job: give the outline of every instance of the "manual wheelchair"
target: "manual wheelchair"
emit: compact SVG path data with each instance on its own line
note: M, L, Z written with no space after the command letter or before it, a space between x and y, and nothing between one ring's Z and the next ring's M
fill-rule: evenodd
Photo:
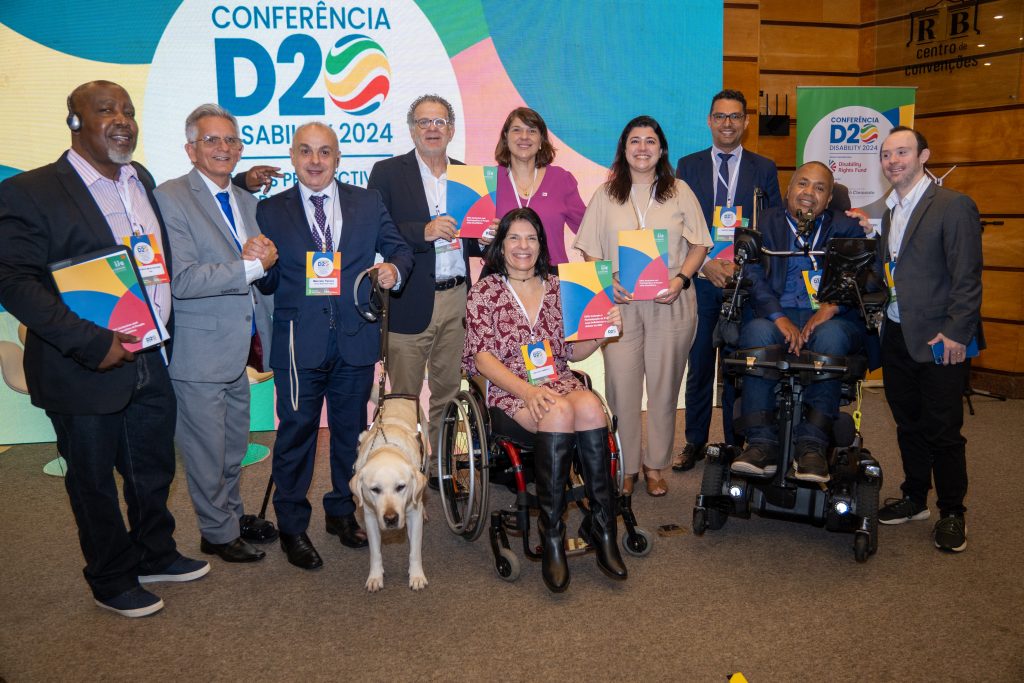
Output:
M767 479L730 471L732 463L739 454L739 448L729 444L709 445L703 479L693 512L693 530L696 535L721 528L730 516L749 518L751 514L805 522L837 532L854 533L854 558L862 563L877 551L878 507L883 470L863 444L859 431L859 387L868 366L864 356L837 357L804 350L797 357L787 353L782 346L738 350L724 359L725 375L735 382L739 393L744 376L751 375L777 380L775 417L779 432L780 458L775 475ZM830 478L826 485L793 479L789 468L793 458L793 430L803 417L802 393L812 382L840 380L844 402L858 401L855 418L843 412L831 427L831 441L827 456ZM871 292L874 267L874 239L832 239L823 255L827 257L819 291L820 301L859 307L869 329L876 329L886 300L886 292ZM786 256L790 252L771 252L763 249L759 232L738 228L736 238L736 261L740 268L736 281L742 283L742 266L755 261L763 253ZM736 304L745 300L745 293L737 291L725 300L721 321L734 322L742 319Z
M468 541L475 541L487 526L496 573L505 581L515 581L521 573L520 562L509 541L509 536L521 536L524 556L532 560L542 559L541 547L531 542L530 510L538 508L538 498L528 487L534 481L532 455L535 435L526 430L499 409L486 407L484 378L475 377L445 406L436 451L438 464L437 479L442 506L450 530ZM631 506L631 497L622 494L623 470L615 420L601 395L608 424L611 477L616 493L615 508L623 526L620 538L621 547L631 556L646 556L652 548L654 538L638 525ZM579 535L584 538L588 512L578 455L574 452L567 497L585 516ZM489 483L504 486L516 496L514 505L507 509L490 511L489 506ZM575 556L594 550L581 538L566 538L566 555ZM592 382L584 372L572 371L589 390Z

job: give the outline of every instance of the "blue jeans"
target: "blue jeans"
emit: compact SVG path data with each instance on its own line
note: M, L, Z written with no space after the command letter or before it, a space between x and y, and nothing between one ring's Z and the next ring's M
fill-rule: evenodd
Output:
M822 354L844 356L859 352L864 344L863 326L846 318L837 315L816 328L804 348ZM778 381L746 375L743 380L742 409L744 415L775 410L774 389ZM833 420L838 416L841 387L839 379L812 383L803 388L802 402ZM765 318L757 318L743 325L740 337L740 349L785 344L784 336L775 323ZM750 426L745 433L747 441L778 445L777 425ZM811 440L827 447L828 435L818 427L804 420L793 429L796 440ZM801 329L815 312L809 309L785 308L782 313Z

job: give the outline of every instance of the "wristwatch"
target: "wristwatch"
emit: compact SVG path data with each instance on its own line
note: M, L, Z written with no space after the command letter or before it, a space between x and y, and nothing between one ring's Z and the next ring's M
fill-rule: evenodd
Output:
M681 279L683 284L682 290L686 290L690 287L691 283L691 278L681 273L677 273L674 277L677 277Z

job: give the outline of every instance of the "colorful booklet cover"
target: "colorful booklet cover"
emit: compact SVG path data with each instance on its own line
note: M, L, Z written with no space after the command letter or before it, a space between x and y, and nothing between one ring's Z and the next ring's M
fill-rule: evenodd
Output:
M447 190L446 201L447 213L454 218L460 229L459 236L465 238L480 238L496 216L497 166L457 165L449 165L447 172Z
M137 351L159 344L163 338L138 271L126 246L111 247L78 257L50 264L52 275L64 302L76 315L107 329L134 335L142 341L123 345L128 351Z
M614 304L614 297L611 261L596 261L592 262L571 262L558 265L565 340L571 342L619 336L618 327L607 322L607 315Z
M619 281L623 288L633 295L634 300L651 300L668 287L668 238L667 229L619 231Z
M734 235L736 227L746 227L747 222L742 216L742 207L725 207L717 206L712 221L712 235L714 244L708 254L710 258L716 259L733 260L734 254Z

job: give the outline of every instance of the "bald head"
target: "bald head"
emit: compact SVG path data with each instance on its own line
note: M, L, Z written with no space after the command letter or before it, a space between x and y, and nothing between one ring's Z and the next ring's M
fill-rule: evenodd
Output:
M826 165L818 161L812 161L804 164L795 171L787 190L785 199L787 208L791 216L795 218L809 212L816 218L822 214L827 207L831 198L834 182L833 174Z

